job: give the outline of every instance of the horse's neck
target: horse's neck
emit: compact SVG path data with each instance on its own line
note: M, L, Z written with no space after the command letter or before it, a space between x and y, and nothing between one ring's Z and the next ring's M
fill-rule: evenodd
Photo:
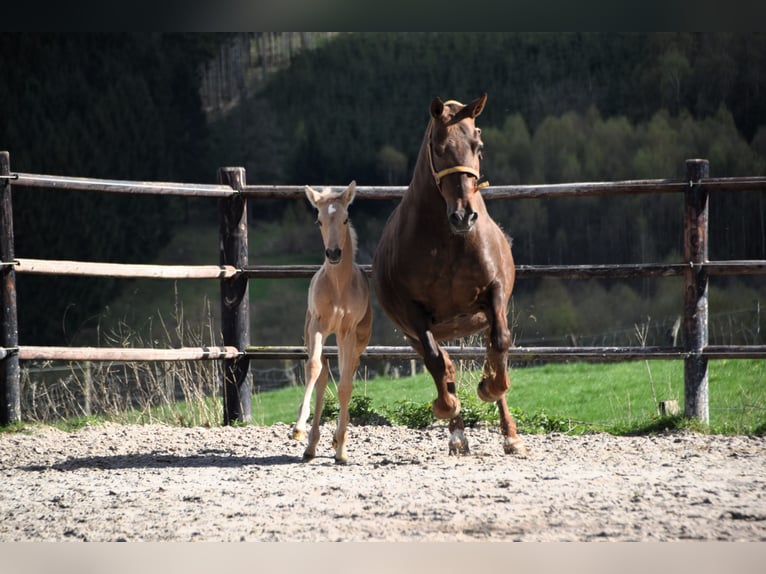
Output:
M443 202L430 169L428 159L429 148L427 139L424 138L413 173L412 179L405 197L417 205L418 213L425 213L429 211L438 212L443 212Z

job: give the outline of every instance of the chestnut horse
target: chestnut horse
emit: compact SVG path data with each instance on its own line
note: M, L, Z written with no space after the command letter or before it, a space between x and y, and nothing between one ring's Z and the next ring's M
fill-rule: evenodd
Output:
M324 245L325 262L312 278L309 289L304 333L308 356L305 368L306 387L293 431L293 438L299 440L305 437L306 425L310 412L310 398L316 384L316 393L314 415L303 459L309 461L315 458L320 433L319 428L324 395L328 380L329 368L323 348L328 336L334 332L337 340L340 380L338 387L339 412L333 442L336 463L347 463L346 443L350 401L353 387L353 378L359 364L360 355L365 349L371 336L372 316L368 278L355 262L357 240L355 232L349 221L348 208L355 196L356 184L353 180L346 190L337 194L328 189L318 192L308 186L304 187L308 200L318 211L317 223L320 227Z
M450 419L449 453L468 453L456 387L456 370L448 354L438 343L462 337L481 331L486 334L487 346L483 378L478 386L477 395L484 401L498 403L505 453L525 455L527 451L516 431L516 425L508 409L505 395L510 383L507 371L507 353L511 343L507 312L515 277L515 268L509 240L489 215L479 189L480 165L483 143L474 119L483 111L487 98L486 93L468 105L434 98L430 106L430 122L426 130L409 187L385 225L374 256L372 271L373 285L383 310L401 330L410 344L421 356L436 385L437 397L432 406L436 418Z

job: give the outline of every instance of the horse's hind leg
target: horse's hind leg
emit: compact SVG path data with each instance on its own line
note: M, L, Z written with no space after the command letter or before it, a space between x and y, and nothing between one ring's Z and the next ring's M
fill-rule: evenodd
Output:
M450 455L466 455L470 453L469 445L464 433L465 426L462 416L458 415L450 420L449 424L450 438L448 443Z
M522 440L518 437L516 424L508 408L505 395L497 403L499 414L501 429L502 434L504 438L504 452L507 454L514 454L520 456L527 456L528 451Z

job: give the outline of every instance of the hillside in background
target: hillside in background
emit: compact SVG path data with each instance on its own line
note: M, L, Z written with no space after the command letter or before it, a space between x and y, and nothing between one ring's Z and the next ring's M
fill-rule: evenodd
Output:
M707 157L714 176L763 175L766 171L766 34L253 33L249 34L11 34L0 37L0 61L7 72L0 81L0 148L10 150L12 170L112 178L212 182L220 165L245 165L249 183L333 184L406 185L427 120L432 96L470 101L486 90L490 99L479 121L486 145L485 175L495 184L680 177L686 157ZM106 196L24 189L14 193L17 256L134 262L164 258L162 262L216 263L216 202ZM646 197L491 202L492 213L512 237L517 264L649 262L680 260L682 208L678 197ZM652 337L663 337L680 312L681 290L673 281L569 282L549 280L518 282L513 310L518 342L585 339L603 333L635 339L636 324L652 324ZM141 328L155 308L171 316L173 288L155 283L19 277L20 332L25 344L92 341L100 328L121 320L115 310L142 314L134 328ZM307 203L252 200L251 257L252 262L318 262L316 229ZM711 197L711 258L766 259L766 199L762 192ZM305 285L253 284L253 341L298 344L305 305ZM766 324L755 310L766 305L761 277L717 280L711 290L711 313L721 313L721 335L752 339ZM392 208L391 202L357 202L351 214L360 237L360 261L369 262L381 229ZM199 294L211 292L212 309L217 307L216 285L183 287L187 316L199 316ZM384 318L376 324L377 343L395 338ZM183 236L202 245L183 248L170 239Z

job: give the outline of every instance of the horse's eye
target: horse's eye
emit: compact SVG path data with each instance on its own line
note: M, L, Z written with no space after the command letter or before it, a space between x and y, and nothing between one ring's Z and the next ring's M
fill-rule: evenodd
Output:
M348 216L344 221L343 223L345 224L343 225L348 224L349 220Z
M322 224L320 220L318 219L316 220L315 221L315 225L320 226L320 228Z

